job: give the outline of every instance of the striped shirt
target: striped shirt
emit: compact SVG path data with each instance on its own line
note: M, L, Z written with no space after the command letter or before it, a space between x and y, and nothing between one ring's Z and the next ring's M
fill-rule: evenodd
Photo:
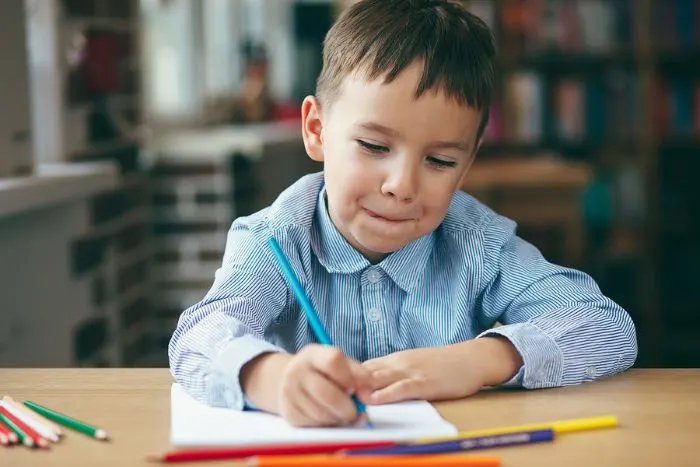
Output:
M522 355L524 365L506 385L540 388L577 384L621 372L633 365L637 354L636 330L628 313L604 295L586 273L548 263L535 247L516 236L516 225L463 192L455 194L443 222L434 232L418 239L373 265L344 240L332 223L326 210L323 175L319 173L305 176L281 193L270 207L234 221L229 231L223 261L205 298L183 312L168 347L172 376L194 397L209 405L244 409L246 400L239 383L240 368L254 357L269 351L295 352L316 339L266 243L274 235L307 293L335 345L350 357L360 362L406 349L446 345L495 334L508 338Z

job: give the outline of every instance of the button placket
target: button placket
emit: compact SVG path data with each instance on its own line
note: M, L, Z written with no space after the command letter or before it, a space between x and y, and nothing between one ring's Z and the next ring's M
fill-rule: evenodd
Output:
M382 277L382 274L378 271L373 269L373 270L368 271L367 276L369 282L375 284L381 281Z
M387 332L383 318L383 297L382 293L384 285L382 281L384 277L381 271L374 269L369 269L364 272L362 284L363 306L363 310L366 333L366 339L367 353L369 358L376 358L386 353L385 346L387 338Z
M382 315L380 310L376 308L373 308L368 311L367 316L370 321L376 322L380 320Z

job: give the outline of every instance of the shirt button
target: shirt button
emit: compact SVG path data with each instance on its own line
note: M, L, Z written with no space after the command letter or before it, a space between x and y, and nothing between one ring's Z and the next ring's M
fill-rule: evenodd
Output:
M586 373L588 376L592 378L596 376L596 371L595 367L589 367L588 369L587 367Z
M375 322L379 320L381 317L381 313L379 310L375 309L371 309L368 313L368 317L371 321Z
M370 270L367 276L369 281L373 283L377 283L378 282L382 279L382 275L379 271L375 270Z

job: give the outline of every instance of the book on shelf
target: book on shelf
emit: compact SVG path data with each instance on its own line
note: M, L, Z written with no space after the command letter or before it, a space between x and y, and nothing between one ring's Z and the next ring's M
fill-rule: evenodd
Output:
M700 22L700 2L696 0L654 0L652 13L655 41L661 52L667 52L700 47L700 29L696 27Z
M496 116L503 121L502 129L499 120L489 130L488 136L492 142L498 136L508 141L535 144L544 140L571 143L629 140L639 134L640 122L639 102L637 98L639 87L638 79L633 73L620 70L612 70L596 76L564 76L556 79L534 70L524 70L507 74L505 81L503 107Z
M685 75L675 76L669 76L658 74L654 77L653 89L651 98L652 106L652 115L656 136L663 138L676 138L680 139L693 138L700 138L700 76L689 76Z
M507 40L505 46L509 53L513 53L517 56L524 54L539 54L551 52L567 53L598 54L612 53L618 50L631 50L636 42L635 20L638 9L638 2L631 0L514 0L502 3L501 20Z

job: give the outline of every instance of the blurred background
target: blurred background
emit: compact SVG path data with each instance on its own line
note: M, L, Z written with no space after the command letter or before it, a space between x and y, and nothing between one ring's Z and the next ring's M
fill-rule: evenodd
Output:
M321 65L322 39L335 18L352 0L1 0L0 28L6 36L0 47L0 367L105 366L167 366L167 343L181 312L204 296L220 263L231 220L264 207L299 176L322 168L305 157L299 129L299 103L313 91ZM606 293L632 313L641 347L637 366L700 366L700 300L697 293L700 259L700 188L697 182L700 152L700 0L471 0L463 2L493 27L500 55L500 77L485 141L463 189L519 223L519 234L540 248L549 260L590 272Z

